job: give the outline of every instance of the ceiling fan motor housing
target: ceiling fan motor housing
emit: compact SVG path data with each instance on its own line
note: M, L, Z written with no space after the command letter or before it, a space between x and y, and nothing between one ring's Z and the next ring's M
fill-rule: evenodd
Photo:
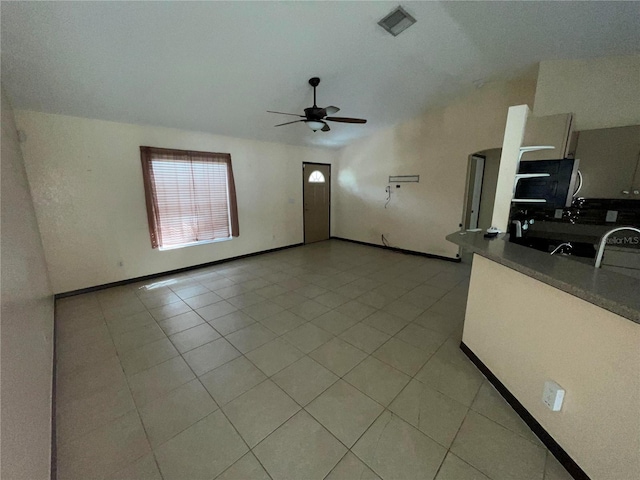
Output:
M309 120L320 120L324 117L326 116L326 112L324 108L316 107L309 107L304 109L305 115L308 121Z

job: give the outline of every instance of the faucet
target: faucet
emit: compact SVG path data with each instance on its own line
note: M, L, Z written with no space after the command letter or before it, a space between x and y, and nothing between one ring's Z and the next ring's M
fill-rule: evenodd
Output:
M611 230L605 233L602 237L600 241L596 257L595 268L600 268L602 261L605 247L608 239L610 235L616 232L625 230L629 230L634 231L640 234L640 229L635 227L626 226L622 227L618 227Z
M513 220L511 223L516 226L515 227L515 237L518 238L522 238L523 236L523 232L527 231L528 230L530 225L533 225L535 220L533 219L529 219L531 220L523 220L525 221L517 220Z
M569 252L571 251L573 247L570 242L566 242L557 246L550 254L551 255L553 255L563 248L563 247L567 247L567 248Z
M511 223L515 225L515 237L518 238L522 238L523 234L522 233L522 222L519 220L515 220Z

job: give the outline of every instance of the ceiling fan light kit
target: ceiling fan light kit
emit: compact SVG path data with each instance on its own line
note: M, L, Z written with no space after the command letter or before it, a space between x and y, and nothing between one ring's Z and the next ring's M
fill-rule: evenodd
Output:
M313 77L309 79L309 83L313 88L314 98L314 102L313 106L304 109L304 115L295 114L275 111L266 111L269 113L273 113L299 117L303 119L274 125L277 127L295 123L304 122L309 128L315 132L319 130L326 132L330 131L330 126L325 122L329 121L345 123L365 124L368 120L348 117L340 117L326 116L336 114L340 109L334 106L329 106L325 108L318 107L316 103L316 88L320 82L320 77Z
M308 127L314 131L320 130L321 129L326 125L325 123L320 121L309 120L305 122Z

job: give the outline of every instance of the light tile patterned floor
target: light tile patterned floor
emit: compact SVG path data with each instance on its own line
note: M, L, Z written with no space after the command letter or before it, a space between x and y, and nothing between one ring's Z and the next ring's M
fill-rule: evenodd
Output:
M186 480L211 479L434 479L440 480L491 479L565 480L570 477L458 348L462 331L470 266L403 254L332 240L61 300L57 304L58 371L57 390L58 479Z

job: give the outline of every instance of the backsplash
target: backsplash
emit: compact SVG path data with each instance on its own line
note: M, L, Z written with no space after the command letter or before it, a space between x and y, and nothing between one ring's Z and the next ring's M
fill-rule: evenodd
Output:
M546 208L542 205L529 205L525 207L514 205L511 210L511 219L533 219L537 221L593 225L625 225L640 226L640 200L614 199L591 199L579 198L574 200L572 206L561 209ZM607 212L617 212L615 221L607 221Z
M621 226L640 226L640 200L614 199L579 199L574 200L572 207L560 209L546 208L541 205L529 205L525 208L521 205L513 205L511 212L511 220L520 220L527 228L522 230L522 236L517 238L515 225L510 221L510 241L548 252L552 251L559 245L565 242L570 242L572 246L572 254L575 256L591 258L595 257L597 245L604 234L613 228ZM612 246L636 250L640 249L640 235L627 231L621 231L610 236L607 243Z

